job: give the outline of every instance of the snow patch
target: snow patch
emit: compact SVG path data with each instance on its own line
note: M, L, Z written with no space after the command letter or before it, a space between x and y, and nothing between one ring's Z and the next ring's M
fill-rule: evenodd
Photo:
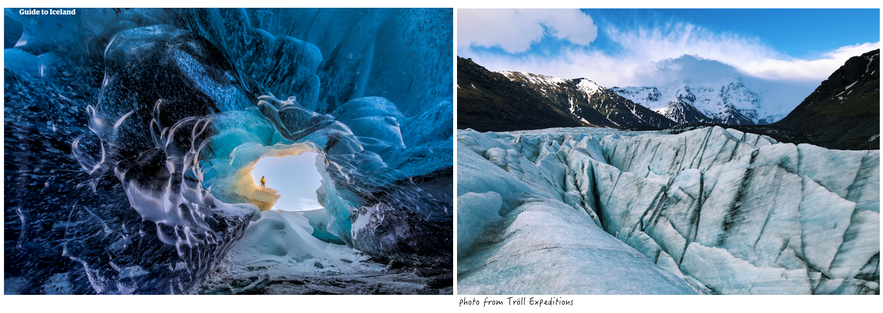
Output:
M590 96L595 93L602 89L603 87L592 81L584 78L581 78L579 83L577 84L577 88L588 96Z

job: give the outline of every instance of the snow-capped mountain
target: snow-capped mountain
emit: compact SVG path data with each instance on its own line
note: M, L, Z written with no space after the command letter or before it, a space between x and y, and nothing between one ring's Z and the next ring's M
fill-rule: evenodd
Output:
M701 122L712 122L731 125L744 125L767 124L774 122L785 116L789 112L780 112L774 108L765 107L762 98L763 93L744 84L741 78L736 76L731 76L722 84L692 84L686 80L674 86L662 87L649 86L639 87L614 87L610 90L632 101L663 115L679 124Z
M642 126L660 128L665 128L677 125L673 121L634 102L586 78L564 79L545 75L522 72L503 71L502 74L513 82L518 82L536 91L556 105L557 109L564 111L577 120L586 125L606 127L623 128L635 126Z
M459 117L456 124L459 129L472 129L480 131L504 131L538 129L553 127L577 127L585 125L571 116L542 94L531 88L525 88L524 84L510 80L502 74L488 70L470 59L458 58L457 65L457 109Z

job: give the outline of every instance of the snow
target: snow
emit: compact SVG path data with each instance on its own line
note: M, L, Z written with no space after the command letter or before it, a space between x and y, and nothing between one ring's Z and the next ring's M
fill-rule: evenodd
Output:
M546 75L529 73L524 72L502 71L501 74L514 81L516 78L520 78L524 79L533 84L544 86L555 86L560 83L565 83L566 79L558 78Z
M577 90L582 91L585 95L590 96L599 91L603 90L605 88L590 80L583 78L579 78L571 80L553 77L546 75L523 72L503 71L502 74L511 80L514 81L519 78L523 79L532 84L541 86L544 91L548 88L556 87L560 84L566 83L569 81L579 81L576 85ZM570 113L573 113L572 108Z
M367 256L345 246L323 242L312 236L313 230L303 212L271 210L262 212L260 218L250 224L243 237L233 247L221 263L221 267L234 268L261 268L261 271L275 277L284 276L294 277L312 274L317 271L321 272L358 271L362 265L357 262L345 262L341 260L358 261L367 259ZM317 268L316 263L322 264L322 268ZM254 277L254 270L247 274Z
M683 117L676 116L668 107L669 103L676 103L680 102L694 107L708 117L724 120L728 118L728 106L734 108L742 114L750 118L756 123L761 119L765 119L775 121L786 115L790 110L775 107L775 103L768 103L764 101L764 93L744 84L739 77L731 77L724 85L699 84L682 82L677 85L658 87L614 87L610 89L629 100L652 110L676 121L684 121Z
M697 292L731 294L789 294L878 293L879 213L879 151L850 151L830 150L806 144L779 143L771 138L713 126L675 134L576 128L565 128L497 133L458 132L458 193L478 199L478 194L501 196L500 220L488 211L477 214L474 205L458 213L458 219L476 219L480 226L459 228L458 235L470 238L471 248L459 250L459 289L478 294L545 293L526 285L535 284L567 294L575 288L587 293L627 293L618 285L594 277L595 269L585 264L573 264L573 258L589 258L576 252L593 249L583 246L597 226L656 264L634 265L633 272L666 270ZM650 286L660 293L673 293L672 286L654 285L650 275L627 283ZM629 256L595 252L597 262L632 262ZM599 283L575 283L557 273L566 270L581 281L595 281ZM620 273L616 266L609 269L620 278L635 272ZM561 285L540 279L546 276L561 279ZM593 236L591 243L604 242Z
M577 85L578 90L582 91L583 92L588 96L590 96L595 93L602 89L603 87L592 81L587 79L581 78L580 80L579 78L579 83Z
M369 256L345 245L323 242L314 237L315 233L308 215L314 213L324 214L324 209L310 211L301 211L295 212L274 210L262 212L260 218L250 224L243 238L234 245L229 252L219 263L216 271L207 277L202 285L211 290L229 290L235 292L239 290L247 290L254 285L245 286L240 282L254 280L253 285L273 281L280 282L317 277L337 276L351 274L361 274L367 272L382 273L385 267L381 264L369 262Z

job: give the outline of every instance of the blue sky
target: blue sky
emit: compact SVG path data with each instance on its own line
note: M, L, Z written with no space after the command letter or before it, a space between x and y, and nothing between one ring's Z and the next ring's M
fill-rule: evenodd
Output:
M801 100L849 58L879 47L880 13L878 9L591 9L585 10L571 9L457 9L457 54L471 59L493 71L513 70L544 74L564 78L586 77L608 87L619 86L667 85L695 76L743 76L750 82L788 91L791 95L772 95L792 102ZM711 66L695 66L700 63Z
M290 155L282 158L274 157L265 157L259 160L252 171L252 175L255 179L255 184L259 185L260 178L265 175L266 187L277 190L281 197L275 205L274 209L288 210L292 211L316 209L321 207L316 198L316 191L320 186L320 176L315 164L317 154L312 152L305 152L298 155Z
M702 27L713 33L733 33L750 38L757 38L760 43L768 46L781 53L797 58L817 58L828 52L844 46L853 45L857 43L874 42L879 41L879 10L855 9L659 9L653 10L631 9L626 10L606 9L583 9L582 12L592 17L597 24L623 28L658 27L665 23L688 23ZM596 45L609 42L602 32L595 42Z

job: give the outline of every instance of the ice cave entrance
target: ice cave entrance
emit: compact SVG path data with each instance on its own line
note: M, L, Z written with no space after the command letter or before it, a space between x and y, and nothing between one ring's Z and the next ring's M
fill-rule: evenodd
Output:
M321 209L322 207L317 200L316 190L320 187L320 176L316 164L317 152L304 152L299 154L280 157L267 156L262 158L255 164L252 174L256 185L260 186L261 177L265 177L265 187L275 189L280 196L272 209L288 211L303 211Z

